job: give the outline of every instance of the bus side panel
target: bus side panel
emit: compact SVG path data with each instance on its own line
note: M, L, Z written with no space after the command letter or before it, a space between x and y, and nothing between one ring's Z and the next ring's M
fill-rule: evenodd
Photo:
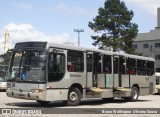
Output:
M119 75L118 74L114 74L114 87L119 87Z
M93 73L91 72L87 72L87 88L89 88L93 87L93 79L92 76L93 78Z
M105 79L105 87L108 88L113 88L113 78L111 74L106 74Z
M122 87L129 87L129 75L122 75L122 81L121 84L122 82Z
M68 94L68 89L58 89L54 88L56 89L49 89L45 92L47 92L46 95L47 93L46 99L47 101L51 101L62 100L67 100Z
M85 73L71 72L73 73L69 72L66 72L63 78L61 78L63 79L59 81L49 82L47 85L47 87L56 88L63 88L61 89L67 88L71 88L69 87L73 84L79 84L84 87L85 85L86 87L86 73L84 72Z
M150 77L150 89L149 93L151 94L155 94L156 92L156 77L157 76L153 75L151 76Z
M104 88L105 86L105 81L104 74L98 74L98 87Z
M147 76L141 76L131 75L130 77L131 83L131 87L133 87L133 85L138 84L138 85L140 89L140 94L139 92L140 97L142 95L148 95L149 93L149 77Z
M149 77L147 76L140 76L132 75L130 76L131 78L130 77L131 83L131 88L134 84L138 84L140 88L141 87L149 87Z

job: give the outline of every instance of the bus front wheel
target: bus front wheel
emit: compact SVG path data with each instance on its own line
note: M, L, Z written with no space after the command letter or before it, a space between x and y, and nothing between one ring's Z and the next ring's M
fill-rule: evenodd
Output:
M75 87L73 87L69 90L68 97L67 101L65 101L66 105L70 106L74 106L79 105L81 98L81 93L79 89Z

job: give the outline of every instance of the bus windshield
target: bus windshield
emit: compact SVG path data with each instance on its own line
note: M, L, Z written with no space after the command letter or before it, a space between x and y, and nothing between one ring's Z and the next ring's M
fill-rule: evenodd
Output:
M20 50L22 51L17 51L13 52L13 54L11 60L9 74L10 80L21 82L21 81L26 82L45 82L45 71L46 53L44 51L38 50Z

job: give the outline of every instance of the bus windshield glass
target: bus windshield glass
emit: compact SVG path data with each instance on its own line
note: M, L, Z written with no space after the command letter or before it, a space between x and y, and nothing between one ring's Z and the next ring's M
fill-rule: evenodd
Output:
M13 52L13 54L11 60L10 68L9 73L10 74L9 76L11 80L19 82L23 81L24 82L45 82L45 76L46 54L44 51L38 50L20 50L22 51L17 51Z

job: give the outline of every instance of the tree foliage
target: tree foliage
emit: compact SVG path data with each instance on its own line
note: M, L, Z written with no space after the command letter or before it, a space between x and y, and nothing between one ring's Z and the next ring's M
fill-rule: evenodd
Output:
M134 48L133 50L132 45L133 40L136 36L138 31L138 25L135 23L131 23L132 17L133 19L134 14L132 10L130 12L126 7L124 2L119 0L106 0L104 4L104 8L100 7L98 10L98 14L94 19L93 17L93 22L89 22L89 25L88 25L94 32L99 33L95 36L91 36L94 41L93 45L99 47L99 49L105 49L109 47L110 47L114 50L112 51L116 51L119 49L124 51L128 53L130 53L134 52Z

